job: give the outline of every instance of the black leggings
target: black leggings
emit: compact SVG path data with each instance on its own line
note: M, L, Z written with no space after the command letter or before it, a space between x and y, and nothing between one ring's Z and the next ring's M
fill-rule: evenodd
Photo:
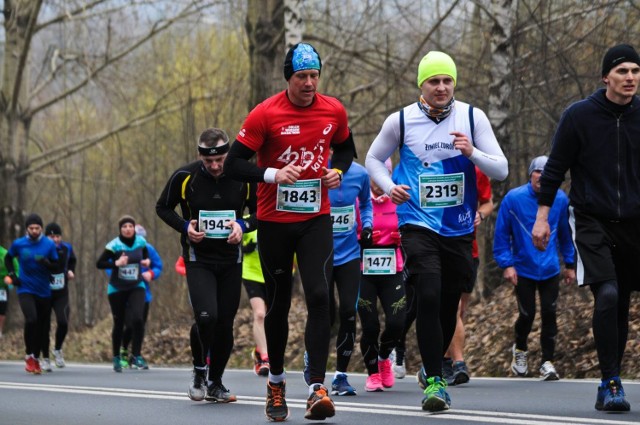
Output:
M63 290L59 291L52 291L51 306L56 318L55 350L60 350L68 332L68 327L70 311L69 302L69 295L68 290ZM48 357L49 349L50 348L49 333L42 335L42 349L44 357ZM51 315L49 315L49 321L51 321Z
M591 284L590 288L594 297L594 309L592 323L594 338L603 380L620 375L622 360L628 337L628 324L630 301L630 291L621 289L616 281L608 281L598 284Z
M406 298L402 275L398 273L394 275L379 276L363 275L360 287L360 297L358 301L358 313L360 317L362 328L362 334L360 344L364 362L369 375L373 374L378 372L378 356L384 359L388 358L401 335L405 324L406 304ZM377 304L379 299L385 314L385 328L381 335Z
M125 325L123 333L122 346L123 349L127 350L132 339L133 330L132 329L133 327L131 313L128 307L125 314ZM143 343L146 330L146 325L148 318L150 303L145 301L143 313L143 322L142 339L142 343ZM145 296L146 299L146 293Z
M524 351L528 351L528 347L527 340L535 318L536 308L536 288L539 293L540 300L541 320L541 331L540 340L542 355L541 360L541 364L547 361L553 361L557 331L556 314L557 300L559 292L559 274L548 279L540 281L518 276L518 282L514 289L518 303L519 315L515 324L515 336L516 348Z
M33 354L38 359L42 350L42 345L43 334L48 337L50 329L51 298L44 298L28 293L22 293L18 295L20 307L25 318L24 331L25 351L27 355ZM48 352L43 352L44 356L48 357Z
M129 290L118 291L108 295L109 302L111 309L113 318L112 339L112 352L114 357L119 356L125 322L126 312L127 308L131 309L133 333L132 346L132 354L139 357L141 350L143 323L143 313L145 297L145 289L137 286L135 289Z
M406 337L416 318L417 309L415 299L415 289L411 281L405 276L403 276L406 300L406 309L404 325L396 344L396 360L397 364L403 363L405 357L406 347Z
M454 333L457 321L457 313L461 292L442 291L441 274L431 273L422 273L410 276L415 282L415 300L417 309L416 324L416 332L419 349L427 376L442 376L442 359L450 343Z
M348 365L355 345L356 329L356 312L358 301L361 274L360 265L360 259L358 258L341 265L333 267L332 277L330 280L330 309L331 325L332 327L335 319L335 289L337 286L339 305L339 328L336 343L337 362L336 370L342 372L347 372Z
M189 294L194 314L195 324L192 328L190 340L194 367L204 368L206 364L206 357L210 353L209 381L220 382L233 347L233 327L234 319L238 309L241 293L241 283L242 263L212 265L186 261L186 272Z
M330 215L319 216L303 222L293 223L280 223L259 221L258 226L260 237L258 241L261 263L266 286L268 311L265 317L265 330L269 354L271 373L277 375L284 373L284 358L288 338L289 316L292 292L292 270L294 254L296 254L307 306L307 317L305 331L305 345L309 360L310 383L324 383L330 339L329 282L333 266L333 241Z

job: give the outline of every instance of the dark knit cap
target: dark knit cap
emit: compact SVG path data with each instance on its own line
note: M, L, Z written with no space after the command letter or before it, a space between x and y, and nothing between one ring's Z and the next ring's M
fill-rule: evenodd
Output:
M305 43L298 43L291 47L285 56L284 65L284 78L288 81L295 72L303 70L315 69L321 72L322 63L319 55L315 48L309 44Z
M45 235L62 235L62 230L60 225L54 222L48 223L45 229Z
M640 65L640 57L635 49L630 44L619 44L609 49L604 56L602 66L602 77L606 76L613 68L624 62L631 62Z
M33 224L37 224L38 225L43 226L43 221L41 217L37 214L33 213L27 216L25 222L25 227L27 227Z
M120 219L119 218L118 225L120 229L125 223L130 223L134 225L135 227L135 220L132 216L128 215L124 215Z

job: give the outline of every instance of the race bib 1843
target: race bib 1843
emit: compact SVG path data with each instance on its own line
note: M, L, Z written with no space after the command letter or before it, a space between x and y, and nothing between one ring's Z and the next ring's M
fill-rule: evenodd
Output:
M320 211L321 199L321 183L320 179L311 179L309 180L301 180L289 185L285 184L278 184L276 210L281 211L300 213L316 213Z
M235 212L236 211L230 210L210 211L202 210L199 213L199 230L205 233L205 238L223 239L227 239L231 232L231 227L227 227L230 221L236 219Z
M453 173L455 174L437 175L427 175L423 174L419 176L419 186L420 204L421 208L442 208L456 206L462 204L464 199L464 173Z

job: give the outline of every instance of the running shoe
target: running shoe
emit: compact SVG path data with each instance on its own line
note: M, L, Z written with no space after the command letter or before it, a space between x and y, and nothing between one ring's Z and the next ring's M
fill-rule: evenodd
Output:
M392 361L389 357L388 359L378 361L378 365L379 373L382 384L385 388L392 388L395 382L394 374L392 370Z
M442 365L442 375L443 379L447 382L448 385L455 385L454 381L453 372L454 374L453 367L453 362L451 358L443 358Z
M277 383L267 382L267 396L265 410L265 414L270 421L277 422L285 421L289 416L289 410L287 406L285 398L286 390L286 386L285 382Z
M453 363L453 376L452 374L453 381L453 385L460 385L469 382L470 378L469 372L466 363L463 361L457 361ZM449 384L448 379L447 382Z
M268 376L269 370L269 364L268 360L263 360L260 353L254 348L252 352L252 357L254 361L254 373L258 376Z
M51 363L49 358L41 358L39 361L40 367L43 372L52 372L52 370Z
M33 357L34 356L28 355L25 358L25 371L28 373L34 374L38 374L42 373L38 360Z
M126 366L127 364L129 368L134 368L136 360L136 358L134 355L130 355L128 358L128 360L124 360L123 368L128 367ZM121 355L121 359L126 359L122 357Z
M64 359L62 350L58 350L53 350L54 362L56 367L59 368L63 368L67 365L66 364Z
M596 410L621 412L630 410L630 405L625 397L625 393L620 380L619 377L614 377L607 382L600 385L597 392L597 399L595 405Z
M437 376L433 377L426 378L426 388L424 391L425 396L422 402L422 409L431 412L437 412L447 410L450 408L451 400L446 390L447 385L445 380Z
M328 394L327 388L320 384L314 384L312 393L307 400L306 407L305 418L312 420L323 420L329 417L333 417L335 414L335 406Z
M145 359L140 355L134 358L134 362L130 363L130 367L134 369L144 370L148 370L150 368L149 367Z
M205 400L210 401L214 401L220 403L226 403L238 401L235 395L230 393L230 391L220 382L214 382L208 386L206 391Z
M375 373L373 374L368 376L366 380L365 387L365 391L370 392L380 392L384 391L384 388L379 373Z
M512 358L511 369L514 374L522 377L527 376L528 372L528 365L527 360L529 352L517 349L515 343L512 348Z
M417 373L416 375L416 379L420 388L424 390L427 386L427 379L424 367L421 367Z
M547 381L552 381L559 380L560 377L556 370L554 366L550 361L545 361L542 365L539 370L542 380Z
M334 378L332 382L332 388L331 395L348 396L352 396L357 395L355 388L350 385L347 378L347 374L341 373Z
M119 356L114 356L113 359L113 368L115 372L121 373L122 371L121 357Z
M310 375L309 362L308 355L307 351L305 351L303 357L303 379L305 383L309 386L310 384Z
M205 399L207 386L206 383L206 369L198 369L194 368L190 385L188 391L188 395L191 400L196 401L201 401Z
M393 363L393 369L395 378L399 379L403 379L406 375L406 368L404 362L404 353L396 352L396 350L394 349L390 358L392 357L396 360Z

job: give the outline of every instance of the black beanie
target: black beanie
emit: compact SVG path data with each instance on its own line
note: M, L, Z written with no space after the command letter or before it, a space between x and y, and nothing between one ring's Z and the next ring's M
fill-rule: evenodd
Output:
M125 223L130 223L134 225L135 227L135 220L132 216L128 215L124 215L120 219L119 218L118 225L120 229Z
M298 43L291 47L285 56L284 65L284 78L288 81L295 72L310 69L316 69L321 73L322 62L318 53L314 47L306 43Z
M62 235L62 231L60 225L54 222L48 223L45 229L45 235Z
M43 221L41 217L37 214L33 213L27 216L25 222L25 227L29 227L30 225L35 224L40 225L42 228L43 224Z
M622 63L627 62L631 62L640 65L640 57L634 48L628 44L619 44L609 49L604 56L602 66L602 77L606 76L613 68Z

